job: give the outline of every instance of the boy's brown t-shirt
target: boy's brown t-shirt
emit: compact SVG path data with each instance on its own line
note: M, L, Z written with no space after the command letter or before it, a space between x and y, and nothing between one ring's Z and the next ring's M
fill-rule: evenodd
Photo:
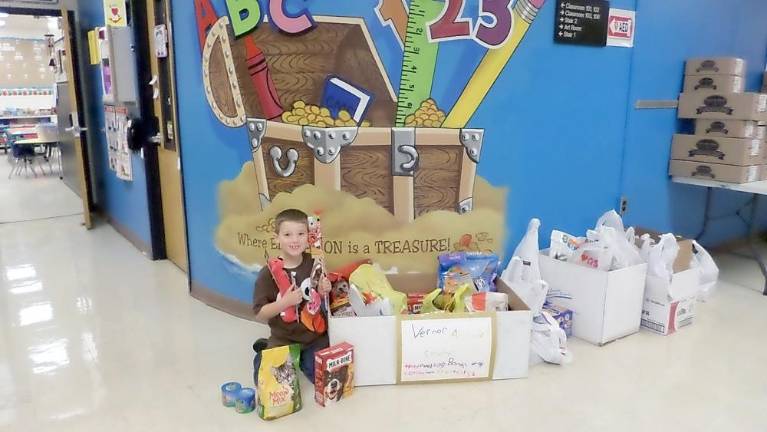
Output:
M311 344L325 335L310 331L299 320L287 324L279 314L269 320L268 324L271 330L271 336L269 342L269 347L298 343L305 345ZM253 298L253 313L258 314L262 307L267 304L276 301L279 291L267 266L263 267L256 280ZM313 264L310 254L304 253L301 264L294 268L285 268L290 278L291 271L295 273L296 286L301 287L310 277ZM304 300L299 306L299 312L306 301Z

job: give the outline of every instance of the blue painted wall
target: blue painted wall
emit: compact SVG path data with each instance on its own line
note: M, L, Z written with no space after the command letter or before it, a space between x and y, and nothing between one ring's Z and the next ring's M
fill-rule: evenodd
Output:
M700 0L679 0L672 2L662 2L651 0L638 0L638 26L632 64L630 98L631 106L638 99L676 99L682 88L685 58L705 56L735 56L745 58L748 64L747 91L760 91L767 47L767 3L762 0L734 0L730 1ZM671 140L675 132L691 133L691 121L678 120L676 110L636 110L630 107L625 146L623 189L629 201L628 223L647 226L664 231L672 231L688 236L694 236L701 231L705 204L705 188L671 183L667 175ZM712 216L722 218L712 222L702 239L704 244L713 245L742 237L747 228L733 213L749 199L750 195L736 192L716 191L712 197ZM762 228L767 227L767 208L760 208L758 222Z
M669 183L667 172L671 138L674 132L691 128L689 124L676 119L676 110L634 110L636 99L676 99L682 87L684 60L692 56L733 55L748 59L748 89L759 89L767 45L767 3L760 0L680 0L672 3L649 0L613 0L610 6L638 11L635 48L595 48L559 45L552 43L555 1L548 0L517 51L469 124L487 130L478 173L493 185L509 187L507 256L524 233L528 218L541 217L541 245L546 246L552 227L580 234L590 227L601 213L617 206L621 195L629 197L628 223L692 236L701 228L705 190ZM173 10L184 177L186 192L192 280L228 297L248 303L254 276L227 262L213 247L214 232L218 223L217 194L218 182L235 178L250 156L245 130L225 128L213 116L202 89L201 61L192 2L176 2ZM373 10L378 0L350 2L313 0L288 4L308 7L313 14L364 17L394 88L398 88L401 51L389 30L380 24ZM485 51L469 40L441 43L433 95L444 107L450 107ZM745 228L735 216L714 222L703 243L713 245L742 236ZM714 194L715 215L732 213L749 197L727 192ZM226 14L225 0L212 0L218 14ZM477 1L469 1L465 15L476 9ZM767 216L762 210L759 221L767 228Z
M468 125L486 129L479 174L496 186L509 187L507 256L524 232L528 219L535 216L542 219L542 243L547 243L548 232L554 227L581 233L605 210L616 206L620 195L621 161L623 153L632 49L597 48L556 45L552 42L555 2L550 0L545 5L514 56ZM183 166L189 236L190 272L193 281L234 299L249 303L252 293L253 275L235 268L216 251L213 242L215 229L218 223L217 188L220 181L235 178L250 156L245 130L227 128L216 120L206 101L202 86L200 49L197 38L193 2L175 2L173 9L181 139L183 147ZM394 88L398 88L402 52L388 29L380 24L374 12L378 0L349 1L290 1L289 4L308 7L313 14L364 17ZM441 44L433 94L446 107L450 107L486 50L473 42L453 41ZM635 0L614 0L611 6L634 10ZM226 14L225 0L212 0L218 15ZM477 9L477 0L467 3L466 16Z
M90 95L86 109L91 120L97 122L88 125L88 134L90 157L94 159L95 173L97 185L97 200L102 211L132 233L147 245L151 247L151 241L145 167L144 162L138 153L133 153L133 182L126 182L118 179L113 171L109 170L106 137L102 130L105 126L105 121L102 101L101 79L99 67L88 65L82 72L84 82ZM79 27L85 31L98 26L104 26L105 21L102 2L89 1L79 3ZM83 41L87 43L87 36ZM86 45L83 52L87 52Z

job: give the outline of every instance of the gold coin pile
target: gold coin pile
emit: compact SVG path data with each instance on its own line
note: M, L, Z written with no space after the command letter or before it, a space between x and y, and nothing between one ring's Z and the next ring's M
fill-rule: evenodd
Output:
M293 124L304 126L305 125L321 127L329 127L358 126L347 110L340 110L337 118L333 118L328 108L310 104L307 104L301 100L294 102L290 111L283 112L282 117L283 122ZM363 120L360 126L365 127L371 126L369 120Z
M405 119L405 127L440 127L445 120L446 116L444 112L438 109L434 100L430 98L421 103L420 107L412 114L408 115Z

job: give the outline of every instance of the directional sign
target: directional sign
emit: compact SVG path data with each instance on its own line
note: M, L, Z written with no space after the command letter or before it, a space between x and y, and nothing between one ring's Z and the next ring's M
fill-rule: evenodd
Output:
M558 43L595 46L606 46L608 28L609 2L605 0L558 0L555 17L554 36L554 41Z

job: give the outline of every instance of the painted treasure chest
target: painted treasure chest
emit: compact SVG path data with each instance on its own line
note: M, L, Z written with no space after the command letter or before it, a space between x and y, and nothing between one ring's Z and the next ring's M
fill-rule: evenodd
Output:
M264 209L279 192L289 192L306 183L348 192L359 198L370 198L405 223L430 211L445 210L463 213L471 211L475 177L482 146L483 130L438 128L445 116L430 99L424 102L419 110L408 117L406 124L415 125L414 116L420 116L419 127L394 127L396 97L363 19L314 16L315 28L297 35L278 32L267 25L260 25L253 32L235 39L227 17L220 18L208 33L203 50L203 77L207 99L218 119L230 127L246 126L252 151L261 205ZM350 92L367 101L364 110L342 109L326 106L329 82L351 87Z

